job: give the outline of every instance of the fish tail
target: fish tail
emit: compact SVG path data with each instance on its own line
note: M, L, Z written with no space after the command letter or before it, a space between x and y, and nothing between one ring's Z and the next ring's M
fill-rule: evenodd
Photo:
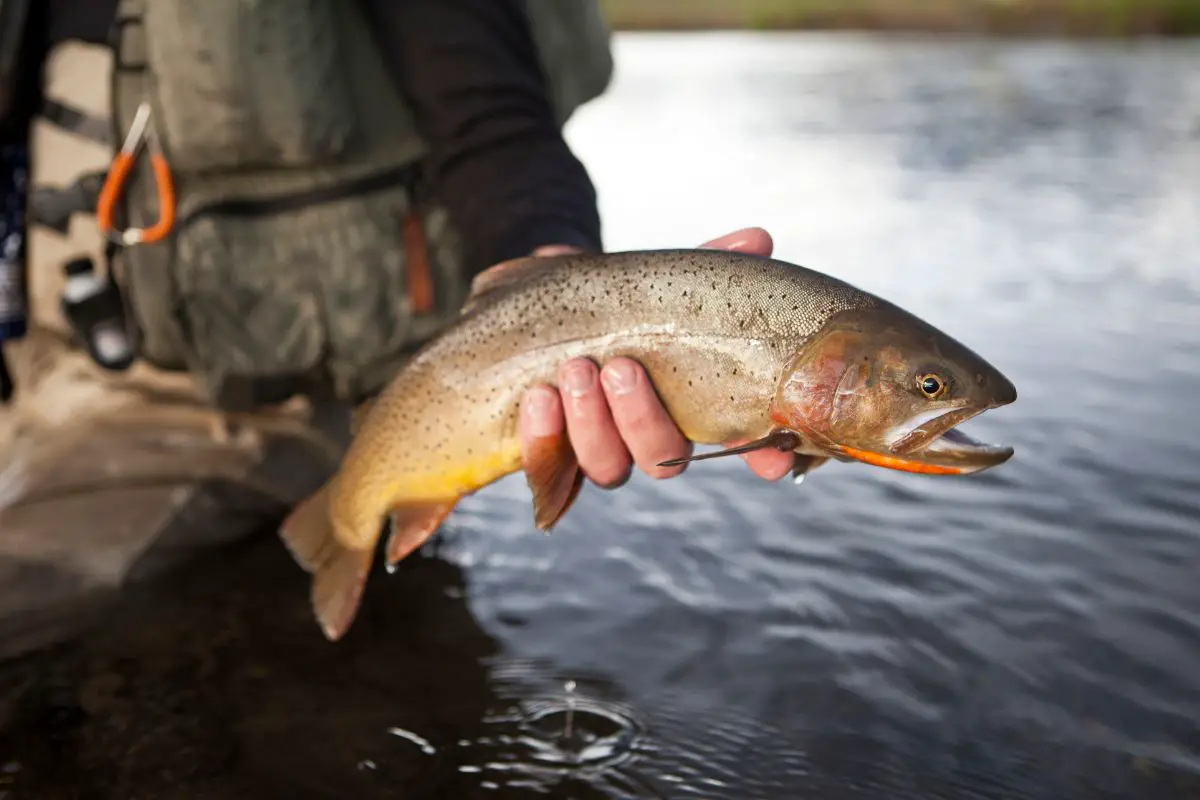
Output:
M374 555L374 547L360 550L346 547L337 539L330 511L331 480L309 497L300 502L284 521L280 529L280 536L297 562L313 576L311 597L314 613L326 637L333 642L340 639L351 625L357 613Z

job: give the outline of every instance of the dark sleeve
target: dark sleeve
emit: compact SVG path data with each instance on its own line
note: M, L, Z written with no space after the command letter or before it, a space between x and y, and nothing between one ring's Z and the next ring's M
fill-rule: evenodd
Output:
M72 39L95 44L108 44L111 27L116 16L117 0L35 0L35 5L44 5L47 10L46 37L50 47Z
M427 179L463 237L468 270L472 274L496 262L528 254L535 247L547 244L569 244L596 251L602 246L595 190L585 169L569 149L556 122L545 79L522 0L363 0L394 78L414 110L418 128L432 148Z

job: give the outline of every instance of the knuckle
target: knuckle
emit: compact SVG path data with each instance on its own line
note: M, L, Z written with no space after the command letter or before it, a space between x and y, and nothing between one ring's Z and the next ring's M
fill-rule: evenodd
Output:
M560 395L552 386L538 385L531 388L521 400L518 426L522 437L539 437L561 433L563 426L563 410Z
M588 478L598 485L607 488L614 488L626 480L631 469L632 459L611 422L602 418L597 424L591 425L576 424L571 430L571 440L581 469Z
M583 416L594 416L597 410L604 406L603 397L597 390L598 370L595 364L588 359L578 358L562 363L558 371L558 381L565 400L575 414Z
M619 417L623 428L633 435L661 434L672 426L656 395L650 390L639 390L627 396L616 398L612 401L613 413Z

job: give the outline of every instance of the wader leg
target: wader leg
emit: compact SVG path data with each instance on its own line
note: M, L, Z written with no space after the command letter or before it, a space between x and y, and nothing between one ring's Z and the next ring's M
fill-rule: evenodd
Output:
M280 411L226 417L197 402L186 402L142 365L116 378L94 366L86 355L39 329L11 352L20 396L15 406L2 410L0 448L0 659L53 642L96 620L102 601L122 586L186 566L195 559L253 534L270 536L291 506L316 489L331 474L348 439L349 412L332 404L307 413Z
M254 534L271 535L290 506L315 489L336 467L336 458L348 440L349 411L334 407L316 409L311 417L289 410L227 418L204 405L187 375L160 373L142 362L123 373L103 372L80 348L71 346L59 306L65 260L88 253L102 265L104 244L92 215L76 215L66 233L47 227L31 227L29 249L31 334L4 347L17 389L10 405L0 407L0 659L54 642L102 619L103 601L123 585L178 568L220 546ZM68 185L81 175L108 167L112 149L38 120L32 136L32 183ZM69 71L51 63L47 88L52 97L57 81L74 81L74 96L94 98L96 114L107 108L106 54L97 49L95 66L77 56Z

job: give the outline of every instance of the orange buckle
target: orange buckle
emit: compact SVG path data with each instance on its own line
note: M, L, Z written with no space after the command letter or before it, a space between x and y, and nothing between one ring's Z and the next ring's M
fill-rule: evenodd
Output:
M105 179L97 202L97 215L99 228L113 243L123 246L157 242L169 236L175 222L175 189L171 172L151 124L151 107L147 101L139 105L122 148L117 154ZM118 231L113 226L114 209L136 160L139 151L143 144L147 146L156 184L160 213L158 221L149 228L130 228Z

